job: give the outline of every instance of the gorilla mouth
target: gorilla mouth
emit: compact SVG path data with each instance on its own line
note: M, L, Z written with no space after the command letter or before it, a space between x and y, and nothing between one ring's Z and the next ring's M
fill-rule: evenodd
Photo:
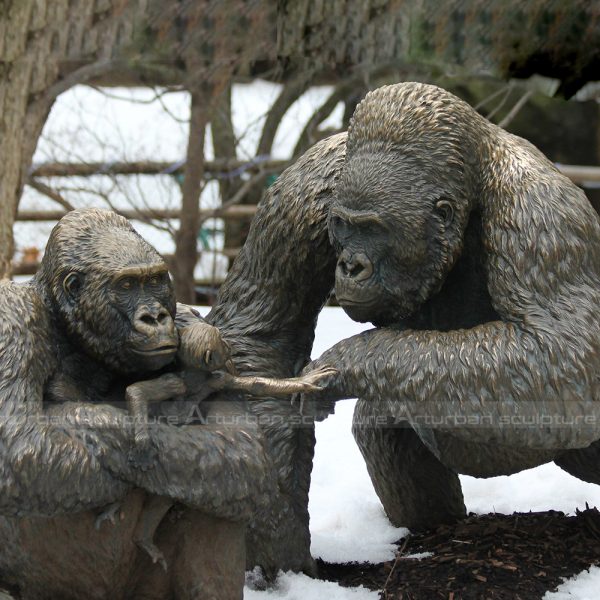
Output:
M130 348L134 353L146 356L160 356L170 354L174 354L178 350L177 346L169 344L150 348Z
M375 301L372 299L362 301L342 296L337 298L338 302L341 306L346 306L369 307L374 305Z

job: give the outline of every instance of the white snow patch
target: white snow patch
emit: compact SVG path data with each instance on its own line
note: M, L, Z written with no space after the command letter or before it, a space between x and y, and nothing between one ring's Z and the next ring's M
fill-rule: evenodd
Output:
M275 587L266 591L256 591L245 588L244 593L244 600L266 600L270 599L287 600L321 600L325 598L329 600L376 600L380 597L378 592L369 590L361 586L357 588L343 588L336 583L313 579L301 574L285 573L278 577Z
M482 514L492 512L507 514L518 512L557 510L570 514L574 513L576 508L585 509L586 502L591 506L600 506L600 486L584 482L568 474L552 462L533 469L529 469L510 476L502 476L485 479L478 479L467 476L461 476L467 511Z
M374 491L363 459L351 433L352 418L355 401L345 401L337 403L335 415L316 425L317 441L310 493L309 510L311 515L312 555L328 562L382 562L393 558L395 549L393 543L406 534L407 529L397 529L390 524ZM314 359L339 340L355 335L373 326L352 322L341 309L325 308L319 318L313 353Z
M403 556L400 558L403 560L408 559L415 560L419 560L427 558L434 556L434 553L430 552L421 552Z
M560 585L555 592L548 592L544 595L543 600L597 600L600 596L600 568L593 566L588 570L584 571Z

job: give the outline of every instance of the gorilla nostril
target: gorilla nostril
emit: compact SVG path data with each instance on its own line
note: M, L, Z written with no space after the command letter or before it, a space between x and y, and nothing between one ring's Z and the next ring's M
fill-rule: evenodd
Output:
M357 254L353 255L345 254L340 257L339 266L344 276L359 281L368 279L373 273L373 265L367 256L363 254Z
M157 319L158 323L162 325L163 324L166 322L169 316L168 313L164 312L162 312L158 315Z
M364 266L358 263L351 266L350 269L349 273L352 277L356 277L364 270Z
M141 316L140 315L139 320L142 322L148 325L155 325L156 323L156 319L150 315L149 314L145 314Z

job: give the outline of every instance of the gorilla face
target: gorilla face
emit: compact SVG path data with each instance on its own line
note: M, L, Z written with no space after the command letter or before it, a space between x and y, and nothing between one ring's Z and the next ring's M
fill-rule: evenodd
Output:
M41 281L49 290L58 317L66 328L73 343L96 360L115 372L140 374L161 369L173 360L178 349L179 337L174 322L176 304L172 284L165 264L156 251L139 236L124 219L103 211L74 211L59 223L52 235L42 264Z
M462 238L468 217L468 205L447 179L442 181L426 162L389 152L382 153L356 153L345 165L329 215L330 238L338 254L335 289L338 301L352 319L363 322L370 321L379 326L393 324L408 316L439 289L461 249Z
M171 281L165 265L159 263L150 265L143 264L128 266L111 273L88 273L83 277L79 274L71 273L63 280L67 295L74 304L75 333L87 352L111 368L120 372L152 372L165 366L173 360L178 348L179 340L174 321L175 304Z

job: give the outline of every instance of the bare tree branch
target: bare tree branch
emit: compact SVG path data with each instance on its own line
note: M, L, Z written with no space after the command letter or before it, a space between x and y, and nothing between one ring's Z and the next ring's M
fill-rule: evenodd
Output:
M500 101L486 116L487 119L491 121L494 116L502 109L510 96L512 91L512 85L510 85L505 88L505 92Z
M94 78L107 73L116 65L115 61L111 60L102 60L81 67L70 73L58 81L47 90L44 95L44 102L52 102L61 94L77 84L81 84Z
M524 93L522 97L517 101L513 107L500 123L497 125L502 128L506 128L510 123L517 115L532 95L533 91L529 90Z
M365 74L361 73L360 75L349 78L338 85L324 103L314 112L301 133L294 149L293 156L298 156L304 152L314 141L313 136L314 132L318 127L333 111L339 102L343 101L360 84L364 82Z
M58 191L35 179L30 177L26 183L28 186L54 201L68 211L74 210L74 206L63 197Z
M269 111L263 129L257 150L257 155L270 155L277 130L282 119L285 114L291 106L307 89L311 80L311 73L304 73L288 83L285 84L281 92Z
M511 85L510 83L504 86L503 86L486 97L474 106L474 110L478 110L497 97L501 95L507 91L507 89L511 89Z
M263 180L263 178L270 172L266 170L261 170L261 171L246 181L244 183L230 199L222 203L222 205L212 211L208 211L204 212L200 220L200 224L205 223L208 219L220 217L229 208L243 201L245 197L252 189L256 184Z

